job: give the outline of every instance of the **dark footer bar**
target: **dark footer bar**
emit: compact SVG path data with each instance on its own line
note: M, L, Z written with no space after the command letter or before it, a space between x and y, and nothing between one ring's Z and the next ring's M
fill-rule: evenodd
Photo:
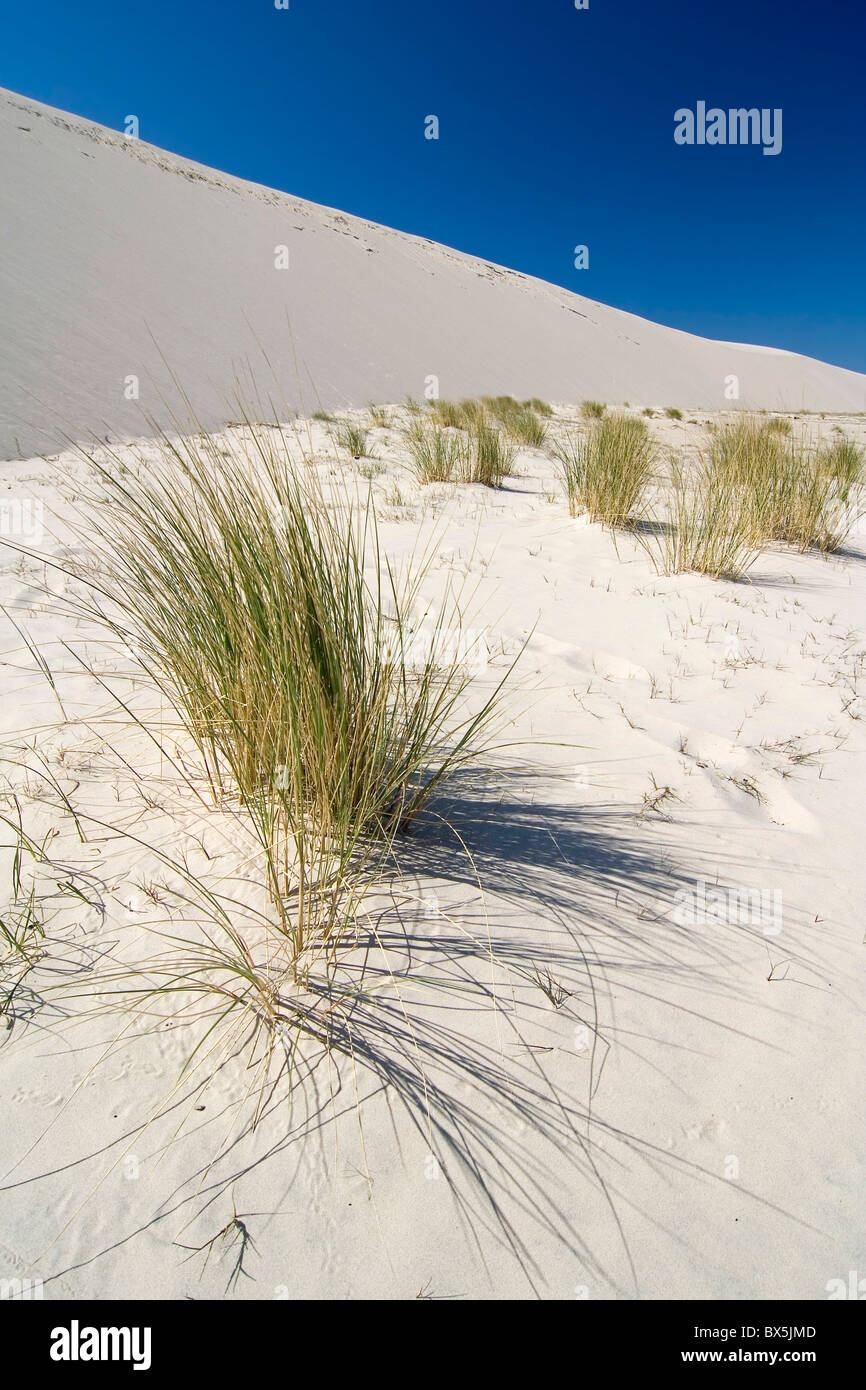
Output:
M490 1363L512 1356L516 1341L534 1349L534 1359L600 1360L611 1372L667 1373L676 1368L688 1375L713 1367L740 1367L771 1372L797 1367L820 1371L824 1377L860 1363L865 1320L858 1299L835 1302L698 1303L576 1301L520 1305L486 1302L449 1302L446 1311L419 1307L410 1319L385 1307L373 1313L368 1303L348 1302L315 1313L313 1303L275 1301L79 1302L22 1297L0 1300L0 1324L9 1347L24 1357L27 1370L60 1381L73 1377L199 1373L218 1375L224 1381L233 1375L289 1377L299 1350L327 1352L324 1374L331 1374L334 1351L356 1365L358 1356L392 1354L406 1336L423 1355L423 1370L429 1377L433 1350L443 1355L443 1372L490 1371ZM459 1354L453 1341L431 1340L450 1328L462 1334ZM502 1342L493 1337L505 1317Z

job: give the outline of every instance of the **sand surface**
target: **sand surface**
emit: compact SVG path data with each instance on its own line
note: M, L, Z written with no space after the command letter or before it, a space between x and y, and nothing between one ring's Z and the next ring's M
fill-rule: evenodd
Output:
M437 808L450 826L428 822L406 846L401 891L384 906L365 1007L351 1021L352 1056L303 1048L291 1100L281 1091L251 1134L243 1060L177 1085L189 1040L168 1016L142 1036L116 1015L83 1019L58 986L100 981L104 960L132 956L167 919L162 852L184 856L190 872L255 906L256 869L232 814L203 808L110 696L119 690L142 711L150 698L124 655L63 614L73 584L34 557L2 552L2 779L47 862L25 866L43 904L47 950L0 1048L4 1121L0 1143L0 1276L43 1279L45 1296L199 1298L827 1298L827 1283L865 1265L863 1099L864 704L866 531L832 559L775 549L762 556L745 584L658 576L638 543L569 517L549 456L524 448L504 489L415 485L395 430L373 430L374 463L354 464L316 423L298 433L325 478L342 473L373 486L386 552L396 558L436 532L433 586L464 572L477 582L476 615L490 653L477 680L494 682L526 638L505 747L453 786ZM81 554L62 477L82 466L71 454L6 464L3 497L42 502L44 535L20 542L55 559ZM80 163L125 188L170 177L114 138ZM764 893L759 920L740 921L734 908L682 916L686 896L718 889ZM485 305L525 297L527 314L564 314L565 293L477 280ZM370 228L370 243L405 266L408 286L446 253ZM650 424L661 445L695 451L706 436L704 414ZM715 348L690 339L694 377L669 362L663 400L696 390ZM48 113L33 123L46 161L85 125L58 134ZM178 196L240 205L235 188L199 188L177 177ZM829 435L834 424L866 443L862 417L794 422ZM53 690L11 616L51 667ZM2 892L9 891L12 849L0 858ZM341 969L356 982L361 964L349 950ZM611 341L626 317L603 311ZM455 256L454 282L476 273ZM556 1008L538 978L561 987ZM345 240L345 265L364 252ZM94 403L69 383L76 407ZM60 792L81 818L83 841ZM263 199L262 219L283 216Z

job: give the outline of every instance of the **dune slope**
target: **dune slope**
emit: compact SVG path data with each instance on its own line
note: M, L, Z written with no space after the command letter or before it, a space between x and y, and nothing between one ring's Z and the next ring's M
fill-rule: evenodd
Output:
M424 394L427 379L436 376L442 396L505 391L569 401L595 395L607 400L725 409L725 378L739 377L740 405L856 412L866 408L866 376L789 353L710 341L657 325L483 260L223 174L13 93L0 91L0 224L4 229L0 281L0 457L20 457L57 447L58 435L146 434L142 411L163 420L176 400L166 362L188 392L204 425L217 428L231 419L235 375L251 376L256 392L306 410Z

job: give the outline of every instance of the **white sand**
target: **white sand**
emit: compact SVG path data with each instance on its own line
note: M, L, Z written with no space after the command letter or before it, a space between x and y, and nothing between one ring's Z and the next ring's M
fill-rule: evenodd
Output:
M99 432L142 433L142 411L164 418L173 390L160 350L210 428L237 417L229 401L237 372L251 376L260 392L310 412L317 408L423 396L428 377L437 376L442 397L504 392L573 401L595 396L609 402L727 409L726 380L739 377L739 406L795 410L866 411L866 376L777 350L713 342L659 325L453 250L220 173L66 113L0 90L0 224L3 228L0 291L0 459L55 450L58 430L77 438ZM140 380L138 404L123 397L130 376ZM275 269L276 247L288 248L289 269Z
M548 457L523 449L518 474L503 490L415 486L392 431L371 436L385 468L373 479L388 553L404 554L426 526L443 527L434 577L469 571L479 577L478 614L490 629L491 679L532 627L510 739L527 741L498 755L486 781L455 786L446 809L474 855L483 894L455 840L427 831L406 848L408 885L428 906L402 905L403 924L414 940L410 963L394 915L382 922L388 948L371 966L369 1011L353 1033L358 1065L333 1057L299 1073L292 1114L282 1106L214 1163L238 1121L243 1073L231 1066L146 1130L141 1124L171 1094L184 1048L178 1030L161 1028L94 1065L114 1023L69 1027L51 993L0 1047L5 1117L0 1168L0 1277L42 1277L46 1296L214 1298L226 1290L241 1235L205 1260L181 1247L204 1245L238 1213L255 1244L229 1297L482 1297L825 1298L827 1282L866 1268L862 1089L864 983L862 818L866 767L862 691L866 532L834 559L777 550L761 557L746 584L658 577L636 543L569 518ZM4 764L31 835L55 833L35 881L47 900L48 959L27 981L38 994L66 971L76 981L96 950L123 955L162 913L141 888L162 878L156 848L187 854L190 871L256 900L232 821L196 807L60 640L109 671L123 661L89 644L43 589L43 566L5 553L0 595L52 665L66 716L11 625L3 625L2 744L33 768L40 754L80 814L103 820L83 845L43 779ZM677 922L675 893L700 881L782 895L761 923ZM59 462L31 460L6 466L9 495L45 501L47 553L73 546L57 484ZM454 1148L401 1107L397 1093L424 1075L434 1120L451 1109ZM701 442L703 425L653 420L656 437L685 449ZM94 145L96 159L158 181L139 153ZM571 993L556 1010L530 977L537 965ZM56 886L73 873L98 906L88 909ZM363 1061L368 1048L392 1074L384 1091ZM400 1063L394 1035L405 1027L420 1044ZM839 418L841 428L865 443L864 419ZM416 244L376 231L401 256ZM326 449L326 429L314 425L313 447ZM7 892L11 852L4 852L0 880ZM230 200L235 194L202 188L196 195Z

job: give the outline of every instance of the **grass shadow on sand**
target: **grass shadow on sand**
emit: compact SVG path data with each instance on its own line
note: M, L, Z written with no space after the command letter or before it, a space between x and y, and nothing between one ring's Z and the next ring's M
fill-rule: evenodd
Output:
M201 1235L204 1249L240 1186L291 1159L297 1174L312 1144L321 1154L331 1131L372 1130L374 1113L389 1126L403 1168L432 1162L450 1190L455 1216L483 1267L497 1248L517 1263L531 1293L547 1293L543 1248L564 1247L583 1276L617 1296L639 1294L624 1214L633 1203L636 1172L648 1167L673 1179L722 1182L718 1176L623 1129L600 1112L598 1092L611 1042L630 1052L641 1040L610 1029L603 995L615 986L683 1009L682 986L725 998L723 966L736 956L732 937L680 927L668 911L677 888L693 883L660 848L640 814L621 806L583 807L563 799L556 777L514 768L487 778L459 775L402 846L405 863L383 898L374 923L343 956L335 973L312 976L291 1078L284 1072L272 1088L255 1129L243 1115L243 1078L251 1062L240 1045L222 1071L233 1083L213 1094L210 1077L200 1078L160 1105L153 1119L55 1169L16 1178L6 1190L68 1172L116 1166L132 1144L151 1146L141 1162L163 1163L166 1179L155 1210L134 1219L116 1241L45 1278L61 1280L165 1222L180 1229L174 1242L188 1251ZM577 1214L590 1195L615 1234L600 1249L582 1233ZM246 1229L291 1218L279 1202L265 1210L240 1211ZM186 1166L182 1174L165 1157L180 1136ZM667 1082L673 1082L677 1057L672 1050ZM409 873L427 888L413 893ZM279 1179L287 1200L291 1179Z

